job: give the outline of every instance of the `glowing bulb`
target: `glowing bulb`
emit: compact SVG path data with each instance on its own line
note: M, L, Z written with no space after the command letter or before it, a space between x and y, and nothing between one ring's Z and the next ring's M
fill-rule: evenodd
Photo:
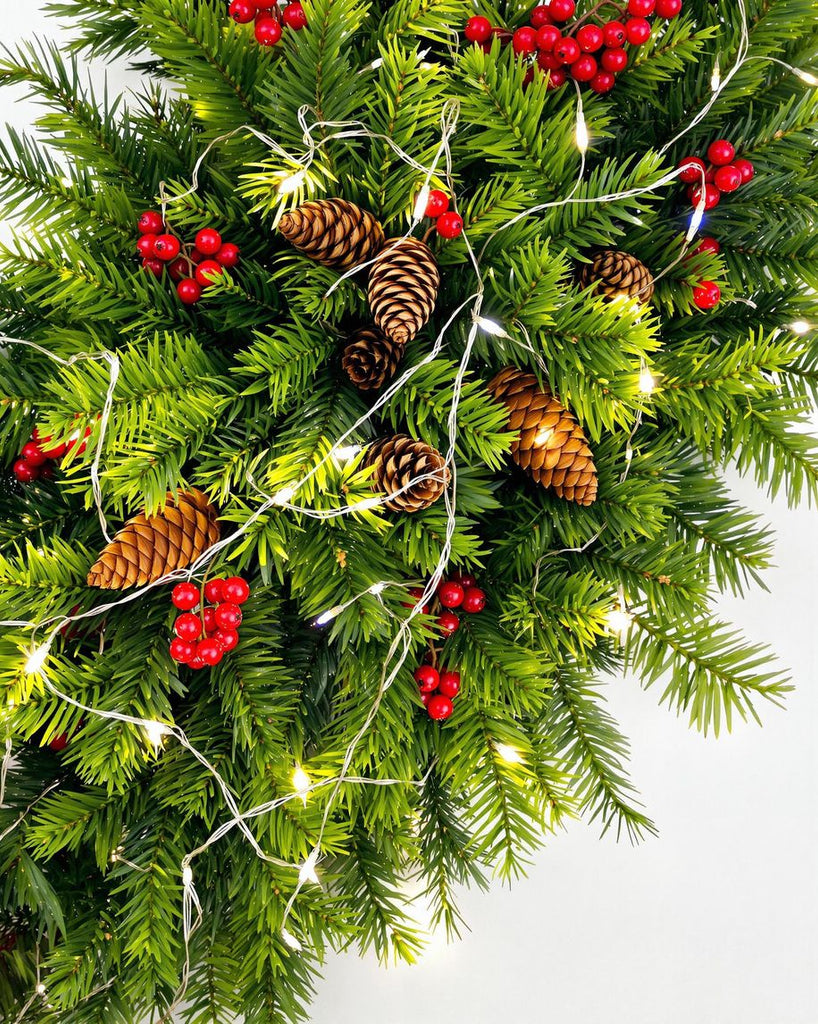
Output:
M581 154L583 154L587 151L589 143L589 138L587 126L581 106L577 109L577 120L575 136L576 144Z
M279 505L285 505L289 503L295 494L295 488L291 486L283 488L274 494L273 499L273 503Z
M39 996L44 996L46 992L46 986L40 982L36 987L36 991Z
M48 655L50 649L48 644L43 644L31 652L25 664L25 670L26 674L35 674L41 671Z
M641 371L639 379L639 389L642 394L649 394L654 391L656 384L656 380L648 367L644 367Z
M505 329L494 321L483 317L478 317L475 322L480 329L493 336L502 337L509 337Z
M809 72L800 69L794 68L794 72L796 76L807 84L814 86L818 85L818 77Z
M376 508L380 506L382 502L381 497L370 497L356 502L349 506L351 511L364 511Z
M307 797L311 783L309 776L300 765L295 768L292 778L293 786L306 807Z
M802 320L794 321L790 326L790 330L797 334L805 334L811 329L810 324Z
M629 630L632 619L630 614L621 606L617 606L609 611L607 618L607 623L610 631L623 637Z
M510 745L498 742L495 746L495 750L498 756L504 761L510 764L519 764L523 762L523 758L519 751Z
M384 61L384 57L378 57L373 60L370 65L370 68L374 70L379 68L383 65Z
M339 463L348 461L356 456L362 449L361 445L353 444L354 445L343 446L336 448L333 453L334 457Z
M712 75L710 80L711 90L716 93L719 89L721 84L721 78L718 57L717 57Z
M192 868L188 865L184 865L182 873L182 881L184 886L188 887L192 884L193 880L193 873Z
M706 191L702 188L701 195L690 221L685 238L685 242L689 243L693 238L701 226L705 210Z
M321 626L328 623L344 610L344 605L336 605L320 614L315 621L315 626Z
M554 432L553 428L547 428L539 431L534 437L533 442L535 446L542 446L547 444Z
M278 194L283 195L290 194L298 190L304 182L306 177L306 170L302 169L282 179L278 185Z
M309 855L301 867L299 873L299 883L310 882L316 884L320 883L315 868L318 857L318 852L315 848Z
M302 949L302 945L298 938L282 926L281 931L281 936L286 945L290 948L296 951L300 951Z
M420 220L424 218L426 209L430 195L431 190L428 185L424 185L418 194L414 207L413 216L415 220Z
M160 722L151 721L144 724L144 728L148 741L155 747L161 746L163 739L170 731L167 726Z
M377 596L381 594L385 588L387 584L380 582L374 584L370 587L368 592L373 595Z

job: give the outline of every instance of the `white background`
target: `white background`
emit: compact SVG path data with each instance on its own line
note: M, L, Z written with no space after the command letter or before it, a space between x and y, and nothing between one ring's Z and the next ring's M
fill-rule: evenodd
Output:
M634 680L613 680L608 688L609 705L632 742L632 774L662 835L636 848L598 837L596 828L575 822L536 856L528 877L508 891L496 884L488 894L465 893L461 904L471 929L457 945L436 937L421 964L381 969L374 960L352 954L330 958L313 1008L313 1024L520 1024L541 1020L557 1024L816 1024L818 1020L818 891L815 727L818 702L816 695L818 516L806 508L790 512L782 500L770 505L749 482L733 481L740 500L765 513L778 532L777 568L766 576L770 592L754 591L748 601L723 601L723 612L755 639L771 642L791 669L797 688L785 711L762 707L764 728L740 724L731 735L705 740L657 703L658 689L643 692ZM0 0L6 44L39 33L57 35L57 23L42 16L41 3ZM0 93L0 119L25 127L34 109L6 90ZM118 90L122 76L111 74L111 86Z

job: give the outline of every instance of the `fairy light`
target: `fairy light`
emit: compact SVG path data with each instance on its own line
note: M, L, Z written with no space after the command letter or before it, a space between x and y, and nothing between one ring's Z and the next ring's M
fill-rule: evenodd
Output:
M575 140L577 147L582 155L586 154L589 144L589 137L587 125L581 103L578 103L577 110L577 116L575 134Z
M293 486L288 486L281 489L273 495L272 503L276 505L287 505L292 499L296 492L296 488Z
M371 586L368 590L369 593L378 597L383 591L386 588L387 584L383 582L377 582Z
M718 92L721 85L721 78L719 60L718 55L715 61L713 70L710 82L712 92Z
M41 996L45 996L47 990L45 985L42 982L37 984L36 989L37 994Z
M643 367L640 373L639 380L639 391L643 394L650 394L655 390L656 384L656 380L651 370L647 367Z
M501 325L490 319L480 316L475 318L476 325L486 333L493 336L506 338L510 336Z
M811 325L807 322L803 320L798 320L790 324L790 330L794 333L801 335L806 334L811 329Z
M303 168L287 176L280 180L277 189L278 194L283 195L291 194L299 190L306 179L306 170Z
M322 626L333 620L335 618L345 610L345 605L336 605L323 612L316 618L315 623L316 626Z
M157 721L146 721L143 726L147 739L152 746L157 747L162 746L164 737L169 734L170 730L165 724Z
M414 207L413 216L415 220L421 220L425 215L425 213L431 193L431 189L429 185L424 185L418 194Z
M798 68L793 68L793 73L802 81L811 86L818 86L818 77L812 73Z
M333 454L334 458L340 463L346 462L352 459L362 451L362 446L358 444L341 446L334 449Z
M500 759L509 764L519 764L523 763L523 758L520 752L513 746L503 743L496 743L494 748L497 755Z
M184 886L188 887L192 884L193 880L193 872L191 867L189 864L185 864L182 871L182 881Z
M31 651L25 664L25 673L29 675L38 674L42 669L44 665L50 649L50 643L45 643Z
M382 503L382 498L378 496L373 496L358 501L349 505L349 510L353 512L360 512L370 510L379 507Z
M624 637L628 631L632 622L632 616L621 603L609 611L606 618L608 629L619 636Z
M286 927L282 926L280 932L282 939L289 948L299 953L303 949L301 942Z
M303 802L306 807L308 793L311 785L311 781L309 776L305 770L299 764L293 772L292 781L293 785L296 792Z
M314 848L301 866L299 872L299 883L303 885L306 881L315 884L319 884L319 879L316 870L316 866L318 858L318 849Z

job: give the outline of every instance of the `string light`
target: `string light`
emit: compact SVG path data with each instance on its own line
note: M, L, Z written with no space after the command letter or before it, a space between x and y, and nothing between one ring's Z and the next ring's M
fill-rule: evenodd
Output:
M297 191L301 188L306 178L306 170L303 168L283 178L279 183L277 187L277 192L281 195L287 195Z
M387 584L382 582L377 582L370 587L368 591L371 595L379 596L383 591L386 588Z
M575 136L576 145L580 152L583 156L587 151L589 144L589 138L587 125L581 103L578 103Z
M377 496L364 498L348 506L350 511L359 512L370 510L378 507L382 504L383 500L381 497Z
M413 216L415 220L419 220L423 218L427 207L431 192L429 184L423 186L418 194L414 207Z
M280 930L281 937L287 946L295 951L300 952L303 948L301 943L286 927L282 926Z
M161 747L164 737L169 734L170 730L165 724L157 721L147 721L144 725L144 730L147 738L150 744L155 747Z
M640 373L639 380L639 389L641 394L650 394L655 390L656 384L656 380L650 369L647 367L643 367Z
M50 647L50 643L45 643L31 651L26 661L24 670L26 674L30 675L37 674L41 671L49 653Z
M316 626L322 626L333 620L335 618L345 610L345 605L336 605L323 612L316 618L315 623Z
M721 85L721 79L719 61L718 55L715 60L714 67L711 77L710 83L712 92L718 92Z
M803 320L796 320L790 326L790 330L795 333L801 335L806 333L811 329L811 325L807 322Z
M39 983L36 987L37 994L41 996L45 996L46 992L46 987L43 983Z
M610 631L621 637L625 636L629 630L632 622L632 616L627 610L624 603L620 598L620 603L609 611L607 615L607 625Z
M797 68L793 68L793 73L802 81L811 86L818 86L818 78L810 72Z
M182 871L182 881L184 886L188 887L192 884L193 880L193 872L191 867L189 864L185 864Z
M299 764L293 772L292 780L295 790L303 802L306 807L308 794L311 784L310 777Z
M306 881L315 884L319 884L319 879L316 870L316 866L318 858L318 849L314 848L301 866L299 873L299 883L303 885Z
M335 458L339 463L343 463L352 459L362 451L362 446L358 444L352 444L354 445L341 446L334 449L333 454Z
M512 746L504 743L497 743L495 746L495 751L498 757L505 762L511 764L519 764L523 763L523 758L520 752Z
M287 505L296 493L296 488L293 486L288 486L283 488L274 494L271 502L276 505Z
M508 338L510 336L501 325L490 319L481 316L475 317L475 322L480 329L490 335L498 337Z

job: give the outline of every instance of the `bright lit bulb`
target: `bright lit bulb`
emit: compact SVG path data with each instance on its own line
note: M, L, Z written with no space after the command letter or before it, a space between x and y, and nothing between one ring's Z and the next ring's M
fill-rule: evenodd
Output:
M290 948L296 951L300 951L302 949L302 945L298 938L282 926L281 931L281 936L286 945Z
M344 610L344 606L340 605L336 605L320 614L315 621L315 626L321 626L326 624L339 615Z
M364 511L376 508L380 506L382 502L381 497L370 497L356 502L349 506L351 511Z
M342 446L335 449L334 450L333 454L336 460L340 463L348 461L356 456L362 449L361 445L353 444L354 445Z
M293 773L292 780L295 791L301 798L306 807L307 797L310 787L311 781L309 776L299 764Z
M523 757L517 749L505 743L496 743L495 750L500 759L510 764L519 764L523 762Z
M274 494L273 499L273 503L279 505L285 505L289 503L295 494L295 488L291 486L283 488Z
M374 70L379 68L383 65L384 61L384 57L378 57L373 60L370 65L370 68Z
M184 886L188 887L192 884L193 880L193 873L192 868L188 865L184 865L182 872L182 881Z
M692 216L690 222L685 238L685 242L689 243L698 231L701 225L704 216L706 195L704 189L701 190L701 196Z
M630 627L632 619L630 615L623 607L619 606L610 610L607 616L607 623L610 631L623 637L628 631Z
M493 336L502 337L508 337L507 331L501 325L487 318L481 317L477 317L476 322L477 326L488 334Z
M653 392L656 385L656 381L649 368L645 367L641 371L639 379L639 389L642 394L649 394Z
M46 992L46 987L43 983L39 983L36 987L36 993L41 996L44 996Z
M170 731L167 726L160 722L150 721L145 723L144 727L147 739L154 747L158 747L162 745L163 739Z
M428 185L424 185L418 194L414 207L413 216L416 221L424 218L431 190Z
M379 582L374 584L370 587L368 592L373 595L377 596L381 594L387 585L383 582Z
M795 68L793 69L796 76L807 84L814 86L818 85L818 77L811 73L803 70Z
M721 83L721 77L718 57L717 56L710 82L712 92L716 92L719 90Z
M306 178L306 171L302 169L282 179L278 185L278 194L283 195L290 194L298 190L302 185Z
M583 154L587 151L589 143L589 138L587 126L581 106L577 109L577 119L575 136L576 144L581 154Z
M313 850L302 865L299 872L299 883L310 882L316 884L320 883L315 869L318 858L318 850Z
M802 320L794 321L790 326L790 330L797 334L805 334L811 329L810 324Z
M554 431L553 428L547 428L542 430L538 431L533 440L534 446L542 446L546 445L553 435Z
M26 674L36 674L41 671L49 652L50 648L48 644L43 644L30 653L25 665L25 670Z

